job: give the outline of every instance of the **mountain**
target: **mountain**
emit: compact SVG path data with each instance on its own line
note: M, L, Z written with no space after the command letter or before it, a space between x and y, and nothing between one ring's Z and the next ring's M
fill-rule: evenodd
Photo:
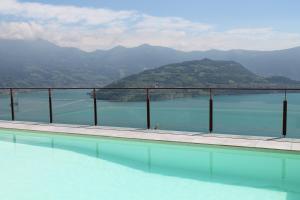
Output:
M300 80L300 58L299 60L300 52L300 47L295 47L297 48L292 48L283 50L269 51L256 51L238 50L222 51L214 50L210 51L202 52L202 56L213 59L222 60L233 60L240 63L248 69L253 72L259 75L266 76L285 76L291 79ZM198 56L199 52L194 52L194 56Z
M0 87L49 87L53 86L62 87L74 87L78 86L91 87L102 86L132 74L172 63L208 58L218 60L233 60L240 63L249 70L263 76L285 76L292 79L300 80L300 47L290 49L274 51L251 51L241 50L221 51L217 50L185 52L164 47L145 45L132 48L128 48L120 46L107 50L99 50L92 52L86 52L73 48L60 47L44 40L8 40L0 39Z
M283 77L278 77L280 76L266 78L253 73L238 63L233 61L224 61L218 60L204 59L202 60L188 61L180 63L165 65L156 69L146 70L140 73L126 77L114 83L107 85L106 88L129 88L138 87L143 88L152 87L234 87L285 87L300 86L300 82ZM97 99L108 100L113 100L132 101L145 99L145 95L142 92L134 90L126 90L125 92L121 90L99 90L97 94ZM196 96L204 93L208 91L202 91L190 90L186 93L181 90L171 92L169 89L155 94L150 96L155 99L162 99L189 96Z
M65 48L57 46L49 42L42 40L34 40L30 41L22 40L0 40L0 81L0 87L46 87L50 86L67 87L73 87L80 86L89 87L102 86L111 80L118 79L120 75L113 74L113 72L110 68L102 67L97 57L74 48Z
M155 46L145 44L140 46L132 48L118 47L107 51L93 52L102 57L101 62L103 66L110 66L115 69L119 68L120 77L140 72L147 69L151 69L167 64L193 60L198 60L206 58L217 60L233 60L241 64L251 71L262 76L285 76L291 79L300 80L300 47L282 50L270 51L231 50L227 51L216 50L184 52L165 47Z
M163 63L171 61L169 58L173 56L173 53L164 53L167 52L174 52L174 50L163 48L154 48L148 45L144 45L134 48L127 48L120 46L106 51L100 50L88 53L75 48L60 47L45 40L6 40L0 39L0 87L77 87L99 87L121 78L147 69L156 67Z

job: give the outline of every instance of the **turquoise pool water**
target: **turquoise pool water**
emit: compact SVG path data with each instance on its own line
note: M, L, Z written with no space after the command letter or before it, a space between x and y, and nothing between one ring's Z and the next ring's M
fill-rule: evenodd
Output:
M282 102L284 98L284 94L280 93L274 94L223 95L214 96L214 132L226 134L251 135L279 137L282 129ZM201 132L208 132L209 123L208 96L203 96L196 98L187 98L162 101L151 101L151 118L152 128L156 127L163 130L171 130ZM90 90L53 90L53 119L55 123L82 124L86 124L93 125L93 104L92 100L87 94ZM116 102L98 101L98 125L125 127L142 128L146 127L146 102ZM35 91L27 93L17 93L15 99L18 103L15 114L16 120L26 121L49 122L48 97L47 91ZM288 93L288 130L287 137L296 138L300 138L300 94L294 93ZM6 120L10 120L9 95L0 95L0 119Z
M0 130L0 198L6 200L97 200L101 199L110 200L185 200L189 199L226 200L300 200L300 155L286 152L258 151L243 149L224 148L211 146L192 146L167 143L156 143L98 138L73 136L5 130Z

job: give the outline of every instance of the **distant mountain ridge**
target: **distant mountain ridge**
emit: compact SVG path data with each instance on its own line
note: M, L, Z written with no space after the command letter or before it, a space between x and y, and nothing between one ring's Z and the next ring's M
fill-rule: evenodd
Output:
M249 70L257 74L264 76L285 76L292 79L300 80L300 47L283 50L273 51L253 51L239 50L221 51L217 50L184 52L164 47L145 45L132 48L128 48L120 46L107 50L99 50L88 53L75 48L60 47L44 40L6 40L0 39L0 87L36 87L40 86L49 87L55 86L62 87L74 87L79 86L90 87L103 86L119 79L148 69L152 69L166 64L206 58L217 60L233 60L240 63Z
M253 73L235 61L224 61L220 60L202 59L204 60L184 61L186 62L165 65L155 69L146 70L140 73L126 77L114 83L107 85L106 88L132 88L136 87L143 88L182 87L182 88L189 87L204 87L231 87L235 88L244 87L251 88L260 87L293 87L300 86L300 81L296 81L280 76L264 78ZM98 99L107 100L113 100L130 101L141 100L146 97L139 92L129 90L125 92L112 90L99 90L97 94ZM206 91L198 91L194 90L185 95L183 91L167 90L163 92L159 91L162 93L152 95L154 99L166 99L175 97L196 96Z

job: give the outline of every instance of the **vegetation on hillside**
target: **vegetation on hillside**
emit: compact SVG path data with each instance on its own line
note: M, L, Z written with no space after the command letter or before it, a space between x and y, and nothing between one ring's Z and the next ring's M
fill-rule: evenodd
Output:
M294 81L284 77L272 77L266 78L257 75L251 72L240 64L233 61L218 61L207 59L191 61L166 65L158 68L149 70L133 75L127 77L106 86L106 88L127 88L138 87L142 88L177 87L246 87L288 87L299 86L300 82ZM145 95L144 91L128 90L99 90L97 93L97 98L105 100L128 101L136 101L145 99ZM196 96L207 94L207 90L156 90L151 92L151 98L154 100ZM246 91L219 91L219 93L240 93ZM255 93L259 91L251 91Z

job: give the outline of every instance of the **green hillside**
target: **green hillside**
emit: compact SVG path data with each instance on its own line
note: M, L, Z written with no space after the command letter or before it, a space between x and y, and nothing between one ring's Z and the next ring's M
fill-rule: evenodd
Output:
M147 70L137 74L129 76L106 86L109 88L115 87L119 88L144 87L277 87L294 86L299 85L299 82L283 77L274 77L266 78L257 75L251 72L240 64L233 61L218 61L207 59L203 59L203 60L189 61L173 64L166 65L155 69ZM97 99L130 101L141 100L145 98L144 92L130 91L119 91L114 90L112 91L100 90L97 95ZM208 91L189 91L185 92L181 91L158 91L160 92L155 92L150 96L154 99L163 99L190 96L197 96Z

